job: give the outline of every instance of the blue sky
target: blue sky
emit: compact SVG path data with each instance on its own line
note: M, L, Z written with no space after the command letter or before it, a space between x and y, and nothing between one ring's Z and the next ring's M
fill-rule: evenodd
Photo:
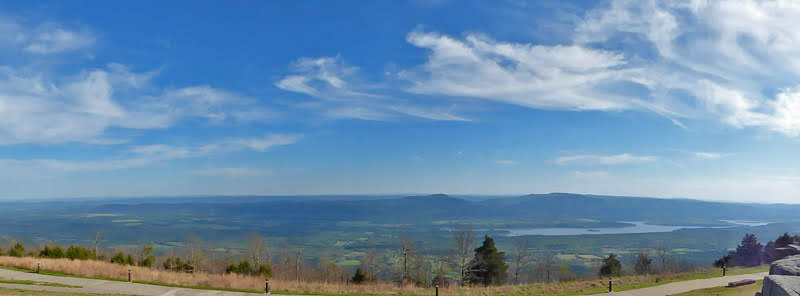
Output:
M143 196L226 194L383 194L409 193L510 194L565 192L793 203L800 192L800 160L797 155L800 117L800 34L796 30L800 6L794 3L762 1L424 1L133 1L0 1L0 196L7 198Z

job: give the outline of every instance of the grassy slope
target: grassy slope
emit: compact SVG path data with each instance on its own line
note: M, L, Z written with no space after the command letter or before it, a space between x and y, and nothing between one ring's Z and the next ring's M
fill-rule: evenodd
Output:
M76 286L57 283L42 282L26 280L14 280L2 278L0 278L0 283L7 284L18 284L27 285L48 286L52 287L75 288L83 288L80 286Z
M0 287L0 295L9 296L121 296L118 294L96 294L74 293L55 292L37 291L33 291L16 289L12 289L4 288Z
M703 289L701 289L673 295L671 296L739 296L750 296L755 295L756 292L760 292L763 284L762 281L759 281L755 284L738 287L731 288L725 287L718 287Z

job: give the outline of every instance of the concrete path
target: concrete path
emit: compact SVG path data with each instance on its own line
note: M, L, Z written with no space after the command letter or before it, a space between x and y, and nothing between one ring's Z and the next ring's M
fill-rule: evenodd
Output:
M723 277L703 279L677 282L646 288L609 293L595 294L595 296L605 295L630 296L664 296L682 293L694 290L722 286L726 286L730 282L748 279L757 280L763 279L768 273L763 271L762 273L758 273Z
M0 287L7 288L41 291L86 293L91 294L114 294L131 295L154 296L180 296L199 295L232 296L244 296L265 295L263 294L220 291L180 288L124 282L68 277L51 276L10 270L4 269L0 269L0 278L14 280L27 280L39 282L57 283L74 286L81 286L81 288L70 288L29 285L11 284L0 284Z

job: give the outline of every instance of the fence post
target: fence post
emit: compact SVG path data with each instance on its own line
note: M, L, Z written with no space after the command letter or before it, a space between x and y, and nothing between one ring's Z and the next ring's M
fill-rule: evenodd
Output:
M37 262L37 266L36 271L37 274L40 273L40 264L41 263Z

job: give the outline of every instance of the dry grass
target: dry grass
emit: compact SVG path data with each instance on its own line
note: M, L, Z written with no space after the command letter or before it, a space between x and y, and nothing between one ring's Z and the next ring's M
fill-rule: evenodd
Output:
M126 266L100 261L72 261L68 259L52 259L25 257L21 258L0 256L0 265L35 270L37 261L41 263L42 270L87 277L97 277L117 279L127 279L127 270L131 268L134 281L193 287L209 287L227 289L263 291L264 279L260 277L246 276L231 274L182 273L132 266ZM559 283L541 283L515 286L511 285L495 287L458 287L442 288L439 295L462 295L473 296L504 295L571 295L597 293L606 291L607 280L582 280ZM372 283L359 285L336 283L312 282L300 282L270 279L271 290L298 293L339 294L420 295L433 295L433 289L416 287L412 285L405 285L401 287L391 283ZM614 279L615 290L639 288L677 281L714 277L718 275L716 269L696 272L686 273L620 277ZM738 273L762 272L763 267L730 271Z

